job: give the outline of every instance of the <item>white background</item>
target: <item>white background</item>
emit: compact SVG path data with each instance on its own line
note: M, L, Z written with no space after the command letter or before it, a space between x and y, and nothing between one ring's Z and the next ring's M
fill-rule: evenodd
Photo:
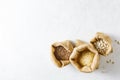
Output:
M114 39L120 40L120 1L118 0L0 0L0 80L119 80L120 78L120 46L115 43ZM65 67L60 69L55 66L50 59L50 46L53 42L57 41L70 40L74 41L77 39L85 40L85 41L89 42L91 38L93 38L96 32L98 32L98 31L106 33L112 37L113 43L114 52L108 56L106 57L101 57L100 65L99 69L91 73L83 73L78 71L71 65L69 65ZM107 63L106 64L106 60L108 60L110 59L115 62L115 64Z

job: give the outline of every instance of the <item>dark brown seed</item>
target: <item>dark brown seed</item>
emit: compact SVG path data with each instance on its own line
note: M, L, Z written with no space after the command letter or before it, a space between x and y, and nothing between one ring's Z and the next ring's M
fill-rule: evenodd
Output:
M60 46L59 46L55 48L55 52L54 53L57 59L60 60L68 60L71 53L67 51L64 47Z

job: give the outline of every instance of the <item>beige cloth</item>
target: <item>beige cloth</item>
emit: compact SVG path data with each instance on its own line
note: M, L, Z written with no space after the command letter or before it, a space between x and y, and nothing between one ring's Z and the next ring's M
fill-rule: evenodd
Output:
M95 50L97 49L93 49L95 48L91 45L79 40L76 41L76 46L78 47L75 47L70 57L70 61L73 66L80 71L85 72L91 72L98 68L99 64L100 57L97 51ZM95 54L92 62L90 66L81 66L78 62L77 60L79 59L77 59L81 51L87 50L86 49L90 51ZM78 53L78 51L79 51L79 52Z

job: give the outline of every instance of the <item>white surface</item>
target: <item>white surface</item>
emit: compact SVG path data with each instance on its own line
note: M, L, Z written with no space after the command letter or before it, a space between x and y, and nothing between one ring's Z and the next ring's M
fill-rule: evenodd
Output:
M114 80L119 80L120 78L120 67L119 69L120 63L120 50L119 52L120 45L117 45L114 41L115 39L120 40L120 1L118 0L15 0L1 0L0 3L0 80L59 80ZM92 73L83 73L78 71L71 65L69 65L61 69L57 68L52 62L50 59L50 45L55 41L60 41L68 39L75 41L76 39L80 39L84 40L88 42L94 36L97 31L105 32L106 33L110 35L113 41L114 51L115 52L107 57L108 58L101 57L101 61L100 68L94 72ZM104 61L111 59L116 62L115 63L114 65L110 64L108 64ZM101 72L104 70L104 73Z

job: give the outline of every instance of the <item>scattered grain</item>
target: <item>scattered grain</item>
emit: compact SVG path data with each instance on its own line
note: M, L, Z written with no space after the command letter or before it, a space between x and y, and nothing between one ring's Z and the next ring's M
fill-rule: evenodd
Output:
M116 40L114 41L119 45L120 45L120 41Z
M111 62L111 59L109 59L109 62Z
M106 61L106 63L109 63L109 61Z
M107 62L106 63L114 64L115 62L110 59L105 61Z
M112 64L114 64L114 61L112 61Z

